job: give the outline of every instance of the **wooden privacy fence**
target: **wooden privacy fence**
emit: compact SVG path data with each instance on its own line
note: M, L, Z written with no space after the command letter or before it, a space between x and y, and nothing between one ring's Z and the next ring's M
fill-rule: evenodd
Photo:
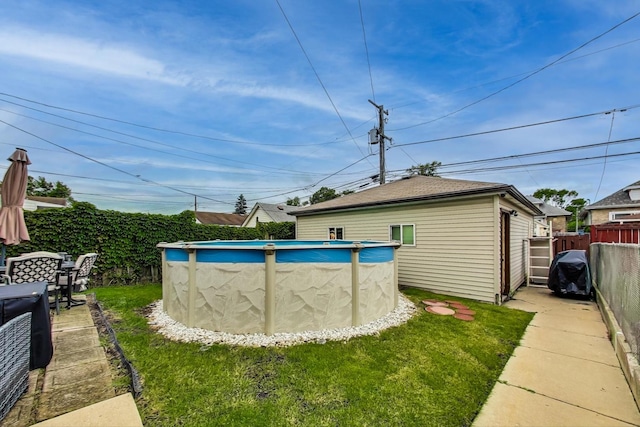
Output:
M555 234L553 238L553 252L554 258L557 253L568 250L585 250L589 253L589 246L591 242L590 234L586 233L587 234Z
M591 240L594 244L596 242L613 243L624 243L637 244L639 243L640 229L640 222L635 222L631 223L591 225Z

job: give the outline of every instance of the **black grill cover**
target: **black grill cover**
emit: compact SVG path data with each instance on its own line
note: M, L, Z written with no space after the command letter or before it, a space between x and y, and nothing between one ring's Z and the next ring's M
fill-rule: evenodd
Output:
M591 279L586 251L584 250L569 250L558 253L553 260L549 271L548 284L548 288L557 294L583 295L588 296L591 292Z

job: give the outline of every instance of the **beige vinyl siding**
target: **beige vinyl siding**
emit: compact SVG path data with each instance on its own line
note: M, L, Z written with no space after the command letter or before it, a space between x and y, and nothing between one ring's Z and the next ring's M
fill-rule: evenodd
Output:
M389 226L397 224L415 224L416 246L403 246L398 251L399 284L428 289L439 293L493 302L496 279L495 265L499 256L495 251L496 228L494 196L485 196L479 198L448 202L425 203L414 205L397 205L390 207L364 209L356 211L299 216L297 220L297 238L303 240L326 239L328 226L344 226L344 239L349 240L389 240Z

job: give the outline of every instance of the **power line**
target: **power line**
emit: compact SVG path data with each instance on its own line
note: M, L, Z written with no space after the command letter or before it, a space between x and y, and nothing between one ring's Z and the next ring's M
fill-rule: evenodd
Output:
M188 192L187 192L171 186L158 183L154 181L141 177L141 175L137 175L116 167L112 166L83 154L60 145L39 136L33 133L6 122L0 119L0 122L8 126L42 141L55 146L61 149L100 165L132 177L144 182L175 191L193 196L197 196L198 195ZM216 202L226 204L234 204L232 203L218 200L202 196L198 196L199 197Z
M640 11L586 42L576 48L561 56L557 59L549 63L506 86L458 109L435 119L402 128L393 129L392 131L398 131L412 128L427 124L449 117L490 98L505 91L510 88L524 81L550 67L602 37L607 34L640 15Z
M631 142L640 141L640 137L631 138L612 141L561 148L557 149L548 150L511 155L489 158L458 162L441 165L440 164L439 169L485 163L490 163L536 156L545 155L563 152L595 148L608 145L622 144ZM390 171L393 172L399 172L404 171L404 169Z
M358 0L358 5L361 24L363 36L364 45L366 54L368 69L370 80L372 94L372 98L374 102L376 101L373 81L371 67L368 47L363 16L362 9L361 0Z
M305 171L298 171L285 168L281 168L273 167L217 156L199 151L189 149L185 147L176 147L172 145L133 135L86 123L54 114L32 108L8 101L1 100L21 107L33 110L49 115L91 127L136 139L171 148L196 154L220 160L272 170L288 172L290 174L300 174L306 176L310 174ZM0 109L2 111L36 121L87 135L143 149L186 159L193 160L210 164L216 164L205 160L200 157L191 157L152 148L89 132L59 124L40 119L16 112L10 110Z
M568 58L555 64L556 65L564 64L568 62L574 61L620 47L640 41L640 37L626 42L621 43L598 50L582 55L577 56L573 58ZM531 72L531 70L524 72L500 78L472 86L452 91L449 93L458 93L490 85L521 76L525 75ZM390 110L401 109L413 105L428 102L424 100L416 101L390 107Z
M607 142L605 150L605 157L603 163L603 167L599 183L593 200L597 200L598 194L600 190L603 179L605 174L607 162L607 158L606 156L608 153L609 145ZM610 141L613 128L615 115L615 111L611 111L611 121L608 136L608 141ZM620 110L623 111L627 111L625 110Z
M530 124L520 125L486 131L472 133L448 137L437 138L428 140L405 143L394 144L391 148L415 145L458 139L495 133L532 127L555 123L583 118L600 115L608 114L615 110L607 110L598 112L558 119L549 120ZM628 110L640 107L640 104L630 106L619 109L614 109L619 111L623 110Z
M630 156L640 154L639 150L634 152L622 153L616 154L596 156L580 158L568 159L525 164L515 165L500 166L484 168L461 170L445 172L447 174L465 174L506 170L527 167L547 165L569 163L585 161L606 158Z
M354 144L358 149L362 155L366 155L365 154L357 143L346 123L342 117L331 97L326 87L322 81L319 75L310 59L299 38L280 3L279 0L275 0L283 16L294 36L298 44L309 64L325 94L330 102L333 108L350 137Z
M95 114L82 111L54 105L33 100L4 92L0 92L0 96L4 96L43 106L49 108L86 116L145 129L150 130L196 138L222 142L238 144L253 145L261 146L286 147L300 146L301 147L332 144L340 141L330 141L318 143L302 144L270 144L237 140L218 138L175 130L155 127ZM84 122L47 112L2 99L1 101L26 108L72 121L112 132L134 137L134 136L104 128Z

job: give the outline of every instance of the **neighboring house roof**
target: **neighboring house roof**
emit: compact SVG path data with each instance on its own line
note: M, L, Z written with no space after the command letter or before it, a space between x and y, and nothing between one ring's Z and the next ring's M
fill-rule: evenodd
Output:
M536 198L532 196L526 196L528 200L534 204L542 211L545 216L549 217L566 216L570 216L574 214L566 210L549 204L540 199Z
M436 200L457 197L486 194L496 194L500 193L511 196L521 204L529 208L534 215L542 215L542 212L513 186L505 184L462 180L417 175L405 178L373 188L302 208L291 213L294 215L299 216L329 211L354 209L359 208L381 206L400 203Z
M632 200L630 196L631 190L640 190L640 181L637 182L625 187L606 197L594 203L589 205L584 208L586 210L609 209L614 208L624 208L629 207L636 208L640 208L640 200Z
M256 203L248 215L247 215L243 224L245 224L249 222L251 218L253 218L260 208L270 217L273 222L295 222L296 218L290 214L293 211L299 209L299 207L280 204ZM267 222L266 220L261 222Z
M62 208L67 207L67 200L64 198L59 198L39 196L27 196L24 202L23 209L27 211L34 211L39 209L54 208Z
M197 220L202 224L219 225L240 226L243 222L245 218L244 215L224 213L208 212L196 211L195 214Z

